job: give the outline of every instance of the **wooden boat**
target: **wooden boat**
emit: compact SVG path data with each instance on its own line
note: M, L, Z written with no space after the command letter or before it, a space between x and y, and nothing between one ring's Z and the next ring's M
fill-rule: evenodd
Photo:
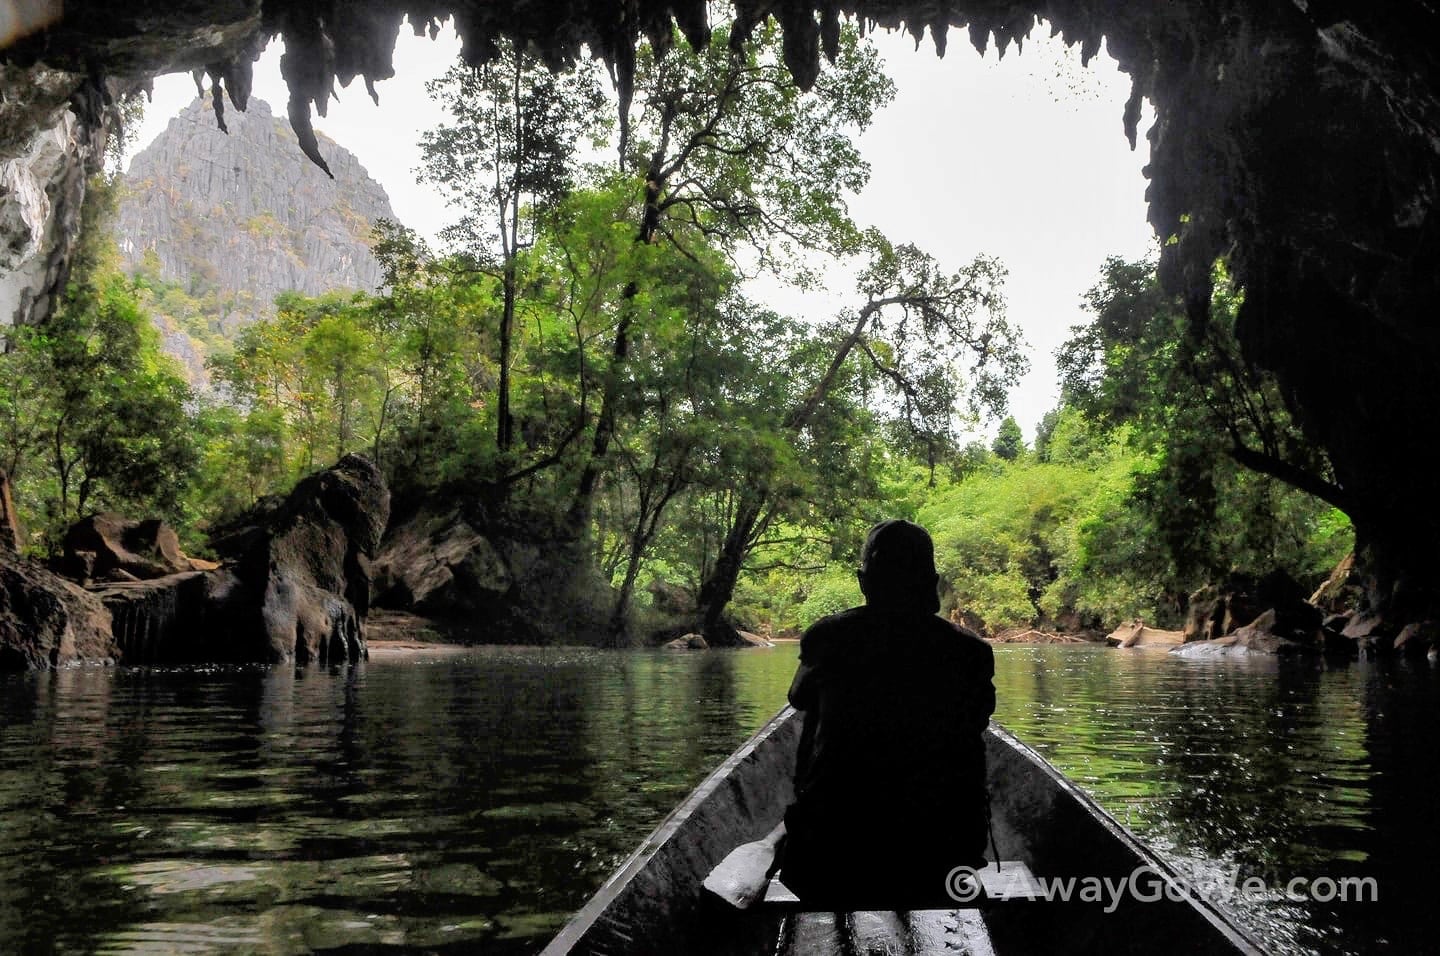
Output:
M746 954L885 954L1104 953L1263 953L1261 947L1211 903L1178 891L1183 885L1174 871L1039 755L993 723L986 736L994 838L1006 861L998 872L1021 883L968 908L898 912L819 913L776 902L775 894L748 910L732 909L702 891L705 876L734 846L763 837L781 818L789 801L801 721L788 706L717 768L661 824L547 946L541 956L651 956ZM1141 870L1140 897L1126 892L1117 901L1043 899L1035 881L1105 876L1117 882Z

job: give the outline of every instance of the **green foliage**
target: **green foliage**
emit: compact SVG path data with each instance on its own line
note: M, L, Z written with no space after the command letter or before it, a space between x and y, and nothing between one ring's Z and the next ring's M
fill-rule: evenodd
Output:
M996 437L993 442L991 447L996 456L1007 461L1015 461L1026 449L1023 434L1020 427L1014 418L1007 416L1000 424Z
M183 525L187 517L183 497L196 469L198 453L186 409L191 394L174 363L160 353L158 335L139 306L135 286L115 270L116 252L97 224L110 211L111 189L97 180L85 212L89 229L74 262L71 281L54 314L42 326L13 329L0 362L0 445L4 450L4 466L16 485L18 504L39 546L53 551L68 524L83 514L98 510L118 510L160 515Z
M1216 267L1216 294L1207 316L1187 315L1178 301L1160 291L1153 264L1107 260L1101 282L1086 297L1096 320L1078 328L1057 355L1066 398L1103 426L1133 425L1134 439L1154 462L1137 480L1133 501L1134 517L1164 549L1173 570L1169 586L1182 592L1235 570L1259 575L1280 567L1303 581L1314 577L1343 544L1344 536L1327 535L1323 548L1315 534L1323 515L1345 500L1321 451L1305 440L1289 416L1273 379L1242 361L1234 332L1239 303L1222 268Z
M870 173L854 141L895 92L873 47L850 25L841 29L834 60L824 66L810 91L801 90L783 63L783 34L773 21L764 22L739 54L731 50L728 28L715 29L709 46L699 51L680 41L659 55L647 45L638 51L629 141L618 144L623 168L636 174L647 190L642 237L657 231L685 248L697 243L716 246L729 256L746 246L758 254L761 266L804 283L816 278L806 258L813 251L832 256L857 252L860 234L846 213L845 196L861 191Z
M498 56L475 68L458 63L426 86L431 98L448 109L449 122L421 134L422 176L445 191L461 217L442 234L459 249L493 261L508 260L530 241L520 231L520 220L545 212L570 193L576 173L574 157L577 143L596 132L605 107L594 63L580 64L563 73L555 73L534 54L516 48L510 40L497 39Z
M541 537L566 533L615 587L611 632L618 637L651 582L683 587L703 615L731 601L743 625L790 633L860 601L853 570L866 527L883 517L914 517L933 531L947 608L967 607L993 628L1039 623L1102 626L1132 615L1171 624L1186 591L1221 570L1284 567L1303 578L1321 573L1350 540L1343 516L1236 463L1323 489L1329 473L1292 428L1271 382L1239 360L1223 275L1210 319L1197 325L1157 289L1151 266L1111 260L1088 301L1095 316L1061 351L1066 403L1043 419L1030 455L1017 422L1005 417L992 444L965 440L976 422L1005 415L1007 389L1026 368L1023 339L1004 317L1004 267L989 256L949 269L919 248L855 226L844 204L869 176L855 141L894 90L859 31L845 28L812 90L800 91L783 65L783 36L767 22L739 55L722 28L705 49L639 50L626 141L608 141L594 72L557 73L507 45L482 69L457 68L431 86L451 120L423 136L424 177L449 195L458 214L439 255L403 227L383 223L374 237L386 284L377 295L279 296L273 317L235 330L254 303L218 300L199 269L185 286L160 281L157 261L144 262L132 283L116 277L103 244L81 247L74 286L53 324L14 335L0 399L0 452L49 533L89 505L162 512L190 529L245 507L351 450L373 455L401 493L446 489ZM739 278L761 267L803 285L838 261L857 276L854 305L820 326L776 314L744 299ZM219 388L211 400L195 402L157 352L147 312L166 330L198 341ZM575 146L588 139L620 156L613 172L580 165ZM263 236L274 224L260 216L242 227ZM660 606L645 608L646 624L662 625Z

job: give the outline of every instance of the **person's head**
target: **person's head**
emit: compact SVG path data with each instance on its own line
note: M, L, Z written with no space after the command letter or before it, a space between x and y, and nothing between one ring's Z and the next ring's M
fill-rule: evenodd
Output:
M890 519L877 524L870 530L861 553L861 565L857 574L862 592L868 604L907 608L932 614L938 612L940 606L937 591L938 577L935 566L933 540L923 527L902 519Z

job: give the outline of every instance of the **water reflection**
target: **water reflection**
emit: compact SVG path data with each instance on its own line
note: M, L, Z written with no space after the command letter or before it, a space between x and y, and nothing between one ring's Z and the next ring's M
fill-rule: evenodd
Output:
M707 654L488 649L449 659L377 663L349 670L73 671L0 679L0 952L303 952L352 950L528 953L550 935L700 778L779 707L794 671L795 648ZM1436 673L1398 663L1341 668L1178 661L1163 654L1062 647L998 647L999 720L1014 728L1197 881L1258 874L1273 888L1294 876L1374 875L1382 881L1380 904L1294 903L1277 893L1239 905L1241 918L1280 951L1409 952L1435 939L1436 917L1415 874L1427 872L1438 848L1422 814L1440 767L1427 733L1440 712Z

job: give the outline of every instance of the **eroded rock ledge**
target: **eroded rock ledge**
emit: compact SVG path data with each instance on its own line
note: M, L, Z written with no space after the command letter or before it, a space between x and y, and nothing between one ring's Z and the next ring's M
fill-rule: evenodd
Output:
M365 458L351 454L329 469L303 480L286 499L252 514L216 546L227 562L217 568L169 573L183 555L168 565L138 558L114 569L133 579L135 570L163 574L148 580L113 580L89 590L12 555L0 554L0 670L41 670L78 664L297 663L333 664L359 661L366 656L365 621L369 607L370 563L388 519L390 496L379 470Z

